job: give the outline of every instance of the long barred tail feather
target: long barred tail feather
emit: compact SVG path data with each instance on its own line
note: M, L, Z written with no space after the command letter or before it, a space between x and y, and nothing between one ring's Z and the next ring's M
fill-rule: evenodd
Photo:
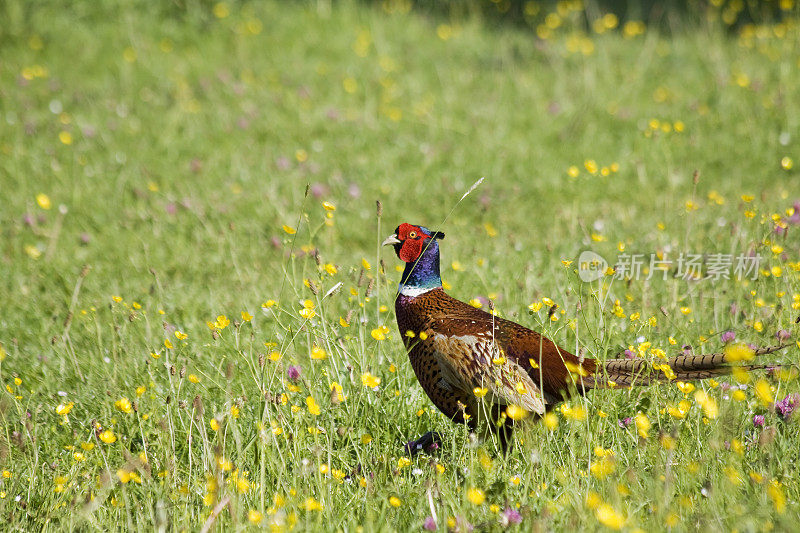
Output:
M695 355L681 355L670 358L662 363L656 362L652 363L643 359L613 359L603 362L597 361L595 373L584 378L584 385L588 388L621 388L647 385L654 382L673 380L690 381L706 379L728 374L735 368L741 368L747 371L767 368L777 365L749 364L739 365L724 352ZM753 350L754 356L766 355L786 348L790 344L781 344Z

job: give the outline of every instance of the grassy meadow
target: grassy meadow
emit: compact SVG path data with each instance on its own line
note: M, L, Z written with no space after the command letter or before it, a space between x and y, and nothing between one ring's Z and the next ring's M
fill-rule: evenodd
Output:
M371 4L348 2L75 2L68 10L54 2L6 1L0 8L0 515L7 530L168 530L381 531L385 530L688 531L790 531L800 519L800 412L789 413L798 385L799 344L764 359L784 368L690 384L669 382L633 390L603 390L562 405L546 423L524 422L507 457L438 413L416 382L396 328L393 305L400 261L379 243L403 221L442 229L443 279L450 294L537 329L567 348L601 358L629 354L658 361L665 354L719 352L727 339L761 346L800 339L794 322L800 311L800 28L792 1L782 22L726 28L730 1L669 34L563 1L554 8L529 1L532 29L467 14L419 13L402 0ZM577 256L591 249L613 264L620 253L676 259L679 254L756 254L763 259L756 279L700 279L680 272L583 283L576 274ZM407 457L402 445L434 428L446 441L438 453ZM485 180L459 204L460 197L482 176Z

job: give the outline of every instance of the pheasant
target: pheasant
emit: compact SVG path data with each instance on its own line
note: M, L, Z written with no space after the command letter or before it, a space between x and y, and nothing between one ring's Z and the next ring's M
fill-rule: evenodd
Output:
M397 323L413 369L423 389L437 408L456 423L465 423L474 431L483 420L485 430L490 421L500 421L496 431L504 451L513 428L513 419L530 414L540 417L566 397L600 388L637 386L668 379L701 380L731 372L731 358L722 353L676 356L655 367L644 360L580 358L540 334L514 322L493 315L447 295L443 289L440 274L439 241L444 239L444 233L404 222L382 244L392 245L399 259L406 262L395 304ZM437 432L429 432L408 444L406 449L412 454L440 442ZM788 345L782 344L755 350L755 356L772 353ZM503 417L510 405L519 416ZM757 365L744 365L747 371L764 367Z

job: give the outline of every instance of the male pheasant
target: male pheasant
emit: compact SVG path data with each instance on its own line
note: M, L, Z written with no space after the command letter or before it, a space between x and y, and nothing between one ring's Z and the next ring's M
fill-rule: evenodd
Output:
M501 416L512 404L517 413L542 415L570 394L583 394L590 389L642 385L666 379L694 380L704 379L731 372L730 360L724 353L676 356L664 362L670 367L655 368L643 360L615 359L603 361L590 358L581 359L538 333L518 324L483 311L449 296L443 290L440 275L440 257L438 241L444 239L445 235L422 226L403 223L382 244L393 246L398 257L406 263L395 304L397 322L415 374L426 393L439 410L458 424L466 422L473 431L481 421L504 420L497 432L504 450L513 426L513 419ZM409 444L407 448L413 454L436 442L439 435L430 432ZM787 345L780 345L756 350L755 355L771 353ZM747 371L762 367L747 364Z

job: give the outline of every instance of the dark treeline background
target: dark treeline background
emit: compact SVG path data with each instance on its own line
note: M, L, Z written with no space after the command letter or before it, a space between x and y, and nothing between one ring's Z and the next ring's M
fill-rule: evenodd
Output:
M769 24L797 18L800 11L798 0L690 0L686 1L630 0L293 0L313 8L328 9L337 2L350 2L384 10L389 13L415 11L455 20L479 17L487 24L508 25L536 29L548 24L570 24L573 28L591 31L594 23L610 13L617 21L614 27L606 23L606 30L622 28L625 22L636 21L665 32L677 32L695 27L699 24L708 24L734 30L748 24ZM214 6L222 2L233 8L243 8L259 3L255 0L74 0L70 4L70 10L79 18L113 16L130 9L157 11L166 17L201 23L212 21ZM0 42L13 36L25 33L34 19L47 18L47 13L63 9L62 3L49 0L3 0L0 4Z
M636 20L667 29L675 29L680 25L702 21L719 22L727 27L750 23L760 24L779 21L796 11L797 2L793 0L692 0L684 1L668 0L664 1L652 0L362 0L366 3L380 4L389 9L402 9L410 4L415 9L452 14L479 13L493 20L534 26L542 22L548 13L583 12L587 24L607 13L613 13L621 21Z

